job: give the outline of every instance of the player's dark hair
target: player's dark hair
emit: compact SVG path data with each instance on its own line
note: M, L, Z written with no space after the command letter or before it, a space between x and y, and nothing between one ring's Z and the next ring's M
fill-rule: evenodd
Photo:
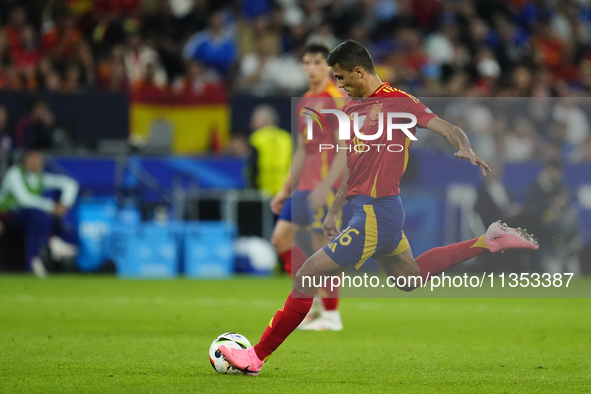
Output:
M360 67L371 74L375 74L374 62L368 50L359 42L352 40L347 40L335 47L329 54L327 58L327 64L331 67L338 64L341 69L351 72L356 67Z
M316 54L320 53L323 57L325 59L327 59L330 51L328 47L326 45L318 43L312 43L307 45L304 49L303 55L310 54Z

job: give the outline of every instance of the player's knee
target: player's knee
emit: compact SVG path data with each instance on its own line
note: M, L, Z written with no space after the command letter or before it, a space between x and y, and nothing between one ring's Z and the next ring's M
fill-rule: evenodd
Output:
M271 241L276 250L277 249L281 242L278 235L274 232L272 235Z
M296 273L295 278L294 289L299 292L307 294L313 295L318 287L315 282L316 273L304 264Z
M291 240L289 236L289 234L287 237L280 233L274 232L271 239L272 243L276 250L280 253L282 253L290 249L291 245Z
M295 276L295 278L294 289L299 292L303 292L304 291L306 287L310 287L312 285L311 280L308 280L309 276L305 274L305 273L302 266L297 272Z

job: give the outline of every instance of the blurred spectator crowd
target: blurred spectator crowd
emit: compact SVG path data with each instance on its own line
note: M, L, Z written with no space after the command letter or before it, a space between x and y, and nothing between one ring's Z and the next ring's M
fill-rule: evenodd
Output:
M374 57L379 75L391 84L419 96L587 96L591 87L591 5L585 0L193 0L0 0L0 89L75 92L91 89L111 91L129 91L136 95L153 98L164 92L169 99L180 96L187 98L223 100L228 93L241 92L256 95L296 95L306 90L306 80L299 63L302 48L309 42L323 42L332 48L344 39L352 38L366 45Z

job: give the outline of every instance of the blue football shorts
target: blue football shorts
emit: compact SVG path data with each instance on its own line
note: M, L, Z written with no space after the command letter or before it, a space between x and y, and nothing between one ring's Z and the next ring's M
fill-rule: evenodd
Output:
M401 253L409 248L409 243L403 231L405 217L404 204L400 196L390 196L379 198L374 198L362 195L357 195L350 201L353 212L353 216L341 233L328 244L323 249L335 263L343 267L355 266L357 270L371 257L378 257L393 256Z
M314 232L322 233L322 225L329 209L330 205L334 199L335 195L333 191L330 192L327 203L316 211L312 211L309 206L308 197L311 191L298 191L300 190L294 192L292 196L287 200L279 216L279 220L285 220L309 229Z

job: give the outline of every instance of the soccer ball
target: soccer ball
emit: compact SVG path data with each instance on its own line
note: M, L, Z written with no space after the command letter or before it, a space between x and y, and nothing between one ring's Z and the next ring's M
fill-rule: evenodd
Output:
M221 374L240 374L241 371L229 365L225 358L220 352L219 348L220 344L230 348L244 349L252 347L247 338L239 334L231 332L227 332L217 337L211 344L209 352L209 357L211 364L215 371Z

